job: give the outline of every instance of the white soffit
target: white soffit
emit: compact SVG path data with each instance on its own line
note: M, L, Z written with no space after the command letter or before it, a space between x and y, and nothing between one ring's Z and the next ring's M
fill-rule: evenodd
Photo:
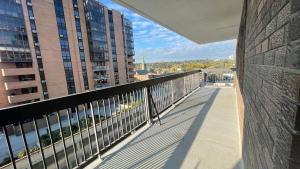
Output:
M233 39L237 38L240 22L243 3L243 0L113 0L116 2L159 24L187 38L200 44L205 43Z

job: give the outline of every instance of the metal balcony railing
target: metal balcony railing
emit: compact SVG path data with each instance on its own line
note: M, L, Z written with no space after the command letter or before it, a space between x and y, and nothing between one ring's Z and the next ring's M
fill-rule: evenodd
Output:
M212 86L210 85L219 86L232 86L233 84L234 79L235 75L235 72L229 69L206 69L202 71L204 72L203 73L204 79L206 86Z
M55 168L70 168L83 167L98 157L113 146L148 122L152 122L154 117L194 90L199 87L202 77L201 71L192 71L129 84L83 93L71 95L59 98L51 99L4 109L0 109L0 138L1 142L0 149L0 168Z
M109 70L109 67L107 66L93 66L93 71L105 71Z
M94 74L94 76L93 76L95 80L105 80L109 79L109 75L100 75Z

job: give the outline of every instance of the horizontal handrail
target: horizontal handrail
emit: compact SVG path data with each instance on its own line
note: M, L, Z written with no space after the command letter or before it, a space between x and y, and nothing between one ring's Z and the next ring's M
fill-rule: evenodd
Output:
M46 166L46 161L53 157L52 164L59 168L67 167L68 168L81 167L87 164L94 158L108 150L147 123L152 123L156 114L157 116L169 107L199 87L203 79L200 69L194 71L170 75L149 80L91 91L22 105L0 109L0 138L6 142L0 148L0 168L4 169L18 166L25 167L29 164L30 169L41 165ZM60 163L64 160L64 164Z
M47 99L49 100L37 101L37 102L14 106L6 108L0 109L0 116L1 114L0 122L0 126L8 125L13 123L17 123L29 117L34 118L42 117L44 115L49 114L55 112L59 110L66 109L74 106L91 102L95 100L99 100L107 98L121 93L128 92L142 88L151 86L167 81L175 79L196 73L202 71L200 70L193 71L164 76L148 80L121 85L87 92L75 94L70 95L57 98Z

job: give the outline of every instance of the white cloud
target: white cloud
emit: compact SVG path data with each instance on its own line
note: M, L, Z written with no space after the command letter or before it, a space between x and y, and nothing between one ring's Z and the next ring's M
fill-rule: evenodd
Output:
M229 55L234 55L235 51L235 44L236 40L232 40L207 44L199 45L193 42L186 40L184 41L175 41L173 44L172 42L168 43L168 46L160 48L151 48L141 49L137 50L137 52L136 59L138 63L142 55L143 56L144 56L148 62L174 61L183 60L209 59L213 59L228 58Z

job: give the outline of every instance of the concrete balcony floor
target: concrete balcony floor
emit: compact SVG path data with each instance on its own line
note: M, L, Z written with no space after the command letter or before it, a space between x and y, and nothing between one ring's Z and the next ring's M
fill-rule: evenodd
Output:
M240 143L236 97L236 93L234 88L211 88L206 87L198 90L173 109L161 117L162 125L148 125L136 132L134 138L129 138L130 140L121 147L117 147L102 156L102 162L98 161L94 161L88 168L158 168L174 169L178 168L191 169L238 169L242 168Z

